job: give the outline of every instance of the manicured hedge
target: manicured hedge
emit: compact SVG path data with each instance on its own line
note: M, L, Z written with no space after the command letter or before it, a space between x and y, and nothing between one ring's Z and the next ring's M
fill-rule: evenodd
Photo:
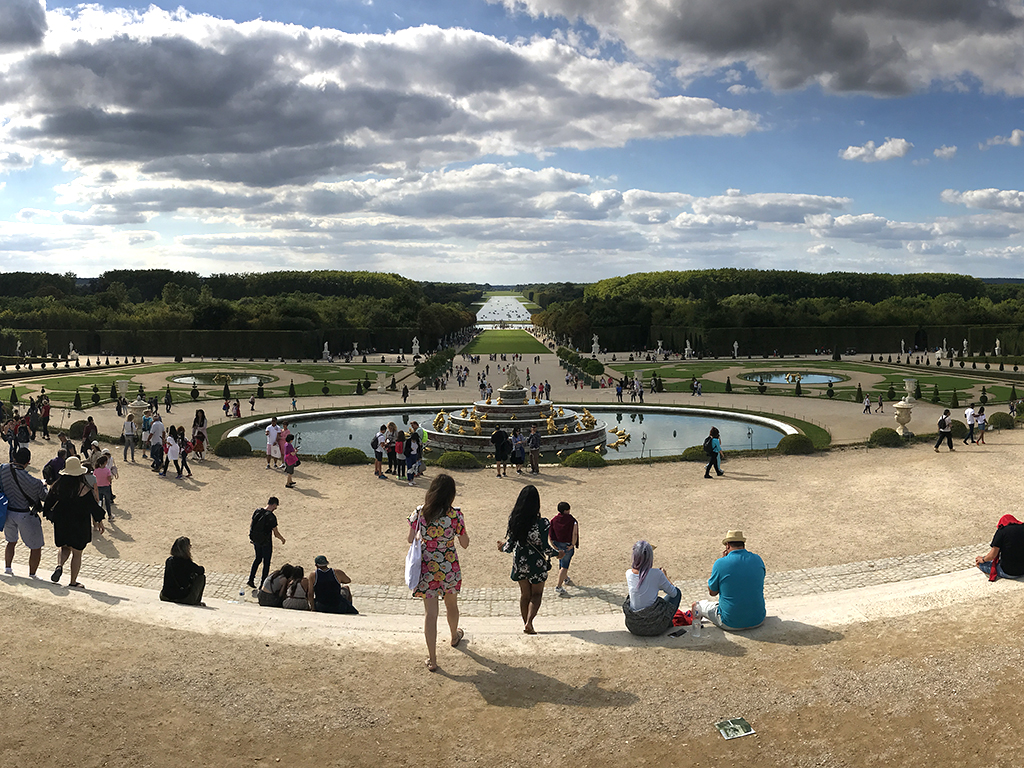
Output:
M988 424L995 429L1014 429L1014 420L1008 413L1000 411L991 415L988 420Z
M562 461L562 465L566 467L577 468L588 468L603 467L608 464L601 455L591 451L583 450L571 454Z
M220 440L213 449L214 454L220 457L231 457L252 456L253 450L247 439L240 437L228 437Z
M359 449L352 447L340 447L330 450L324 455L323 459L326 463L337 466L350 465L364 465L372 462L372 459Z
M785 455L804 455L814 453L815 449L811 438L802 434L791 434L783 437L779 442L777 448L778 452Z
M485 465L474 454L464 451L445 451L436 461L436 466L446 469L474 469L481 468Z
M905 444L903 437L898 434L895 429L887 427L875 429L871 434L868 441L868 445L872 447L903 447Z
M710 458L705 452L702 445L697 445L686 448L682 454L682 460L686 461L706 463Z

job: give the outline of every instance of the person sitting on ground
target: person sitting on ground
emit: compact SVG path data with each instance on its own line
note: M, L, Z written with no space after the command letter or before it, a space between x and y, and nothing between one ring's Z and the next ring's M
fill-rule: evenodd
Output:
M681 600L681 591L672 584L664 570L653 567L653 545L641 539L633 547L631 568L626 571L626 581L629 594L622 606L626 626L630 633L640 636L658 636L672 627L674 617ZM658 596L661 591L665 591L666 597Z
M1021 579L1024 575L1024 523L1008 514L1001 517L987 554L977 557L975 561L978 567L989 576L990 582L1000 578Z
M206 582L205 569L192 560L191 543L189 537L180 537L172 544L171 555L165 562L163 585L159 595L161 601L206 607L202 597Z
M705 617L722 630L735 631L755 628L764 622L766 614L764 595L765 566L760 556L746 550L742 530L729 530L722 542L726 548L721 557L714 564L708 586L710 595L719 597L718 601L703 600L693 603L693 622Z
M294 566L291 579L285 589L282 607L286 609L301 610L311 610L308 599L309 587L309 579L304 576L304 569L300 566Z
M258 593L258 602L261 607L282 607L284 592L293 576L294 566L286 563L278 570L273 572L264 580Z
M318 612L342 614L359 614L353 606L350 588L344 585L351 583L351 579L341 570L329 567L329 561L325 556L321 555L315 558L315 569L309 579L308 600L310 610Z

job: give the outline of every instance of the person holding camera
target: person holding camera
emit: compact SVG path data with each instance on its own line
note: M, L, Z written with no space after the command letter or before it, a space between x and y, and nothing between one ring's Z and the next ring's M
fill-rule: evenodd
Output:
M26 469L32 458L29 448L22 447L17 449L11 463L0 465L0 489L8 499L8 511L4 531L6 541L5 560L5 575L13 575L12 567L15 548L20 538L24 545L29 548L29 577L34 579L40 562L44 539L38 511L47 494L47 489L42 480L32 477Z

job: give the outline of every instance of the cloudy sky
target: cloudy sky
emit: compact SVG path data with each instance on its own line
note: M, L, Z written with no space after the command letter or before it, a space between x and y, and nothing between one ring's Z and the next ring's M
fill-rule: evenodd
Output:
M326 268L395 271L413 278L499 283L595 279L638 271L719 267L905 272L950 271L1024 278L1024 7L1021 0L319 0L190 0L133 5L0 0L0 271L39 270L95 275L112 268L174 268L203 273Z

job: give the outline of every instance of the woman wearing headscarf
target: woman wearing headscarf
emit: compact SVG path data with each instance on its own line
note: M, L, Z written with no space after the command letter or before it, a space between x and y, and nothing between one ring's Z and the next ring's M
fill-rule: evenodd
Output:
M84 479L87 471L77 456L67 458L64 470L60 471L58 479L50 489L44 502L44 516L54 524L54 544L60 548L58 564L51 577L51 581L58 583L63 573L63 567L69 556L71 557L71 587L84 588L77 580L84 548L91 542L93 529L102 534L104 530L103 521L105 512L98 502L94 488Z
M653 545L642 539L633 546L631 568L625 572L629 594L623 605L626 627L633 634L641 636L655 636L663 633L672 626L672 621L681 601L681 591L670 582L664 570L653 567ZM658 594L665 591L665 599Z
M988 554L976 557L976 565L989 576L990 581L994 581L998 578L1009 578L1016 579L1024 577L1024 524L1008 513L1000 518Z
M539 492L535 486L527 485L521 491L509 516L506 539L498 542L498 551L514 553L511 579L519 584L521 592L520 607L526 634L536 634L533 623L541 605L544 587L551 565L550 560L551 556L564 557L564 551L557 550L549 544L549 521L541 516Z

